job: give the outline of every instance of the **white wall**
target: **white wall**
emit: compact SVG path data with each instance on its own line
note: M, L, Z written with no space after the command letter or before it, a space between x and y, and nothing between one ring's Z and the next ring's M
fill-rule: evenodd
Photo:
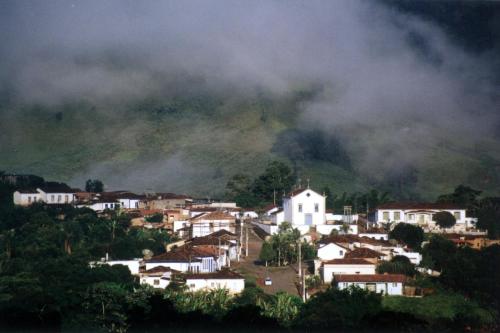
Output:
M346 249L334 243L330 243L320 247L317 252L317 256L322 260L326 260L339 259L344 258L345 255L347 251Z
M400 256L404 256L408 258L412 264L417 265L419 265L422 259L422 255L420 253L416 252L408 252L406 251L402 248L394 248L393 251L393 256L400 255Z
M384 294L393 295L403 295L403 284L400 282L392 283L394 282L376 282L376 290L375 292ZM339 282L336 286L340 289L345 289L352 285L356 286L362 289L366 289L366 282Z
M195 278L197 279L186 279L186 285L190 291L206 290L221 289L227 289L230 293L234 294L242 292L244 289L244 279L204 279L200 277Z
M40 193L36 192L37 193L22 193L18 191L15 191L13 195L13 201L15 205L19 205L26 206L30 205L36 202L38 202L42 200Z
M118 200L120 204L120 207L127 209L135 209L139 208L139 204L140 200L136 199L130 199L122 198Z
M170 280L163 278L159 276L142 276L140 279L140 284L146 284L151 286L155 288L160 288L164 289L165 288L170 284Z
M71 204L75 201L75 197L74 193L46 193L40 189L36 189L40 194L41 198L45 203L50 204Z
M325 197L310 189L307 189L293 197L284 199L283 204L283 208L285 212L285 220L291 222L293 226L306 225L306 214L311 214L312 218L312 225L321 225L325 224ZM301 213L299 210L299 205L302 205ZM318 209L316 212L315 206L317 204Z
M326 284L332 282L333 274L375 274L375 264L350 265L346 264L324 264L323 269L323 280Z

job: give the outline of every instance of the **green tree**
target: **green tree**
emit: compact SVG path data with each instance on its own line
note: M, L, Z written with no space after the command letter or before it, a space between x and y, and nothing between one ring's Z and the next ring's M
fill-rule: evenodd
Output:
M419 248L424 238L424 233L423 229L418 226L416 226L406 223L398 223L389 234L390 238L400 241L412 248L417 249Z
M103 192L104 188L104 183L103 185L102 181L96 179L92 180L93 179L88 179L85 184L85 191L89 192L98 193Z
M304 306L299 316L297 316L297 325L305 329L320 330L337 328L344 329L357 329L369 325L370 319L381 311L381 295L363 290L359 288L350 288L341 290L331 287L325 291L315 294Z
M403 256L396 256L389 261L384 261L379 264L376 269L378 274L382 274L386 273L393 274L403 274L409 276L414 276L416 272L414 266L407 257Z
M278 292L275 296L268 300L263 300L259 299L258 304L262 309L262 315L268 317L277 319L280 324L286 327L291 326L294 321L298 315L302 305L302 301L299 297L283 292Z
M270 202L275 198L273 197L280 198L282 193L290 191L296 180L291 168L283 162L273 161L268 164L264 173L255 180L252 186L252 192L263 201Z
M109 332L126 332L128 328L127 319L125 308L127 292L121 285L110 282L99 282L92 285L87 292L85 296L84 308L94 319L95 325Z
M426 265L429 268L437 270L442 270L447 264L455 255L457 250L455 244L451 241L446 239L441 236L437 235L432 235L428 243L423 247L422 251L423 259L422 263Z
M476 190L468 186L462 185L458 185L455 189L453 193L443 195L439 196L437 202L442 203L450 203L459 205L473 211L474 210L478 200L478 198L483 191Z
M450 213L446 211L440 211L442 212L435 213L433 218L436 223L439 227L443 229L452 227L456 224L456 220L454 216Z
M479 206L477 211L477 215L478 221L476 226L481 229L488 231L488 237L494 239L500 237L500 198L486 198L480 201Z
M275 256L275 253L272 246L269 242L265 241L262 245L259 257L260 260L265 262L266 267L268 266L268 262L274 260Z

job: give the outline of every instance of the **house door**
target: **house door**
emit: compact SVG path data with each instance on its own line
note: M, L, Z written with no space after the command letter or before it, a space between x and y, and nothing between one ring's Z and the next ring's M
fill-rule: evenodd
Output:
M312 226L312 214L305 214L305 224L310 226L311 224Z

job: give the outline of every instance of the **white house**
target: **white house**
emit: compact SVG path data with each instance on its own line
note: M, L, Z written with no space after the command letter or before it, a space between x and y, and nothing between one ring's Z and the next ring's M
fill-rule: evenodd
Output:
M278 226L285 221L285 214L284 210L280 209L279 209L270 214L271 220L272 223L278 225Z
M325 260L342 259L349 250L349 249L339 244L332 242L330 243L324 244L320 244L320 245L317 252L317 257L321 259L321 260Z
M404 293L404 285L406 281L406 276L399 274L347 274L343 275L335 275L334 282L338 289L344 289L352 286L356 286L363 289L377 293L380 293L386 295L398 295L402 296Z
M90 204L82 205L82 207L87 207L97 212L99 212L103 211L107 209L111 209L112 210L120 208L120 204L117 200L111 199L108 200L104 198L100 199L93 200Z
M456 225L450 229L455 231L464 230L473 226L475 219L466 217L466 209L459 205L443 203L387 203L377 207L375 216L376 221L379 225L391 222L397 223L402 222L421 226L426 230L431 230L436 229L435 221L433 220L434 214L443 211L448 212L454 216L456 220Z
M191 247L189 246L182 246L179 248L173 249L169 252L164 253L153 257L151 259L145 260L145 269L148 270L160 266L167 267L180 272L205 273L213 272L220 268L218 261L217 251Z
M244 277L232 271L228 270L222 270L217 272L204 274L189 274L185 276L186 285L190 291L207 290L222 289L226 289L232 294L236 294L241 293L244 289L245 284Z
M191 229L191 237L202 237L224 229L230 232L235 233L236 227L236 219L232 216L224 212L217 211L210 213L204 213L194 217L189 220Z
M283 199L283 203L284 217L285 221L291 222L292 226L299 229L304 233L308 231L311 226L324 225L326 220L325 217L325 197L310 189L309 187L305 189L299 189L294 191Z
M18 190L13 193L13 201L15 205L28 206L34 203L42 201L42 197L40 193L38 191L34 190Z
M323 279L324 283L330 283L335 275L350 274L375 274L376 266L375 264L371 262L364 259L333 259L322 264L322 271Z
M164 289L169 285L172 279L173 274L178 274L179 272L168 267L162 266L157 266L153 268L140 273L140 284L147 284L155 288L160 288Z
M47 184L36 189L40 194L41 201L42 201L48 204L73 204L75 201L75 197L76 191L70 188L64 184Z

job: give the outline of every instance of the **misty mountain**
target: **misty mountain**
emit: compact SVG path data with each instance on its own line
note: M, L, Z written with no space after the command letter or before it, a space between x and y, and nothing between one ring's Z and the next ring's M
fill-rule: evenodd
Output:
M391 191L395 197L432 199L462 183L497 195L500 182L500 145L498 27L500 5L493 2L369 1L235 3L223 0L209 5L203 1L138 3L132 1L44 2L1 2L0 7L0 148L0 168L11 172L32 173L81 187L87 178L102 179L110 188L140 191L151 189L220 197L228 178L239 172L257 176L270 160L279 159L289 163L301 179L310 178L314 187L330 186L334 192L357 192L375 188Z

